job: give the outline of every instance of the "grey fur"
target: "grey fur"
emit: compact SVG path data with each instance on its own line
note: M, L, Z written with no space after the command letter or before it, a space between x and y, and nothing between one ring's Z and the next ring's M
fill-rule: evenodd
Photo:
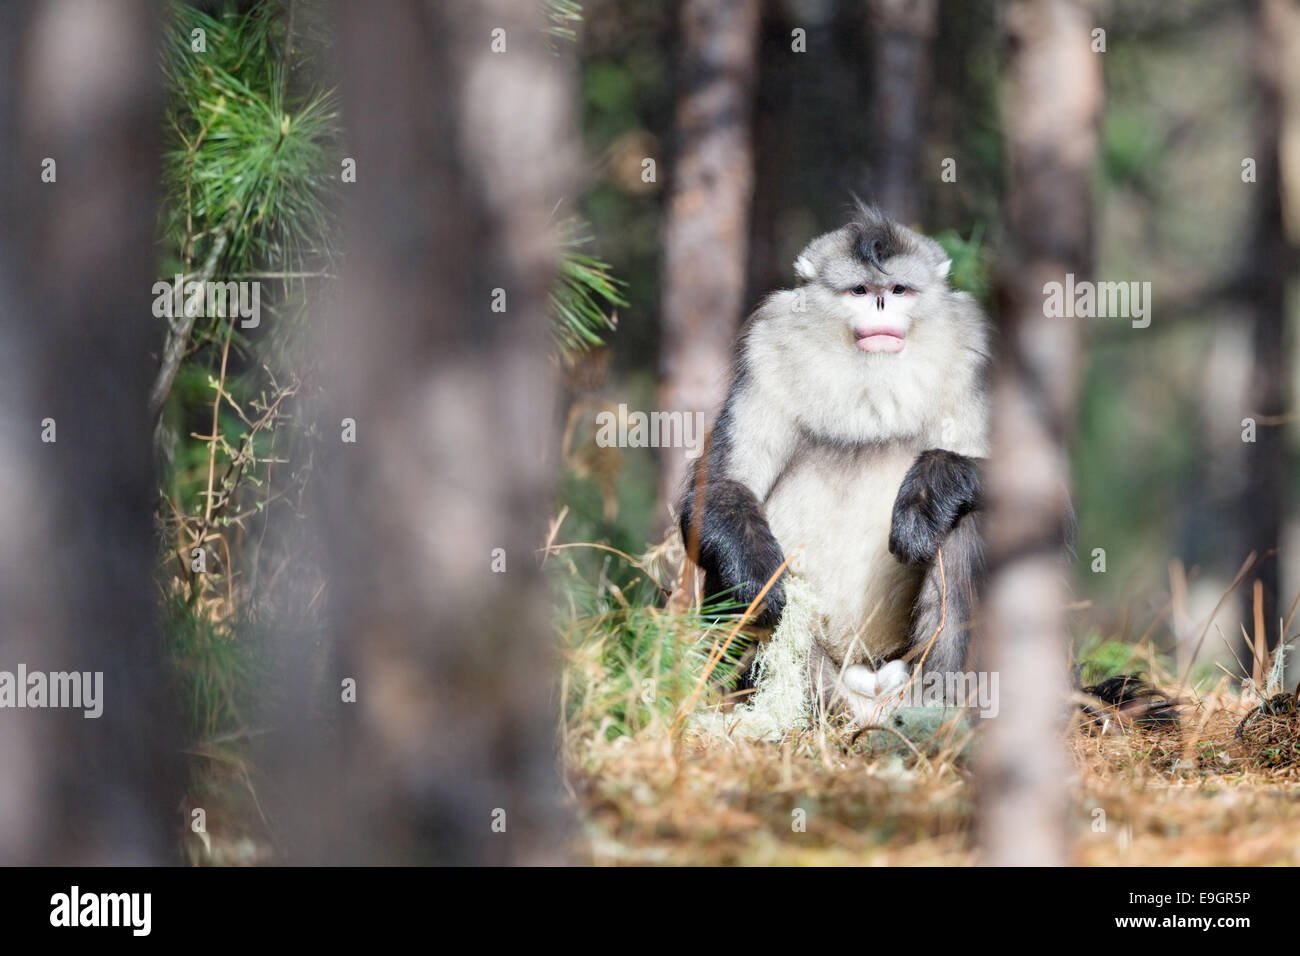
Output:
M847 664L875 665L899 657L930 672L963 671L967 665L983 562L979 520L979 459L987 452L988 322L972 299L947 287L947 256L939 243L891 221L878 210L860 205L853 222L813 240L795 262L802 289L770 295L739 336L729 394L716 420L706 455L699 462L681 501L682 533L706 576L706 593L756 594L785 557L785 547L798 548L811 582L828 595L833 635L813 648L809 678L814 699L834 700L837 674ZM872 629L860 644L845 639L869 599L899 610L863 619ZM760 623L772 626L781 616L783 591L779 583L771 592ZM899 348L879 348L875 322L897 324ZM842 574L843 561L853 562L850 574ZM942 576L935 555L942 550Z

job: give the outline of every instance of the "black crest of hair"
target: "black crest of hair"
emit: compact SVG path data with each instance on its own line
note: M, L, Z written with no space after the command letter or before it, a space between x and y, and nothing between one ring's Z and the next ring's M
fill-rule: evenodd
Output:
M914 250L897 226L879 207L866 205L859 202L857 206L857 216L850 225L857 234L852 246L853 255L858 259L884 273L883 263L891 257Z

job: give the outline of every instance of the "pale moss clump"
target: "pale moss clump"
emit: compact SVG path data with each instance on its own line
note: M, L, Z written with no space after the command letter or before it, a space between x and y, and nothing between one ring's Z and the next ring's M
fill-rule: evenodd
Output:
M788 576L783 583L787 601L780 623L769 639L760 644L754 666L755 691L728 713L716 707L698 711L691 726L700 733L731 735L760 740L778 740L791 731L809 727L812 713L807 674L809 656L819 620L817 603L811 588L797 577Z

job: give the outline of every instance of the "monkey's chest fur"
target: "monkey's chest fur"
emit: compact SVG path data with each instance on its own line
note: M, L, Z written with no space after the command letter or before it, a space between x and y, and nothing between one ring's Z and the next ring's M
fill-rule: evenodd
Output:
M848 448L815 444L794 457L794 463L782 474L765 501L766 518L784 553L791 556L791 570L806 580L816 596L825 621L820 641L837 662L875 664L900 652L907 642L911 612L924 570L903 565L888 550L893 505L905 475L921 448L916 444L892 443Z

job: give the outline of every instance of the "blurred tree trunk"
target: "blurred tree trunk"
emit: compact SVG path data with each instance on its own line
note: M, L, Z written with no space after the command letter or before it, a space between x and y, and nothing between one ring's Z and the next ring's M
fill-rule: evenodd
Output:
M756 81L760 0L682 0L680 33L682 87L676 109L677 150L664 232L665 255L659 409L710 418L724 398L733 338L743 315L749 217L753 186L751 114ZM666 523L668 505L675 504L688 464L682 447L661 449L660 519Z
M1100 101L1100 60L1089 50L1090 5L1072 0L1016 0L1005 8L1010 53L1004 111L1009 170L1008 243L999 269L998 292L1002 334L994 396L993 451L987 475L989 581L986 596L987 634L980 665L1000 674L1000 714L988 724L981 748L979 786L981 842L985 862L998 865L1049 865L1067 862L1065 760L1060 732L1066 705L1064 670L1067 644L1064 539L1068 522L1069 455L1078 373L1079 319L1044 318L1044 284L1090 268L1090 182Z
M151 312L161 104L156 58L157 8L148 2L53 1L0 6L0 183L0 508L0 667L5 670L102 672L101 717L86 719L83 708L0 710L0 862L7 864L155 864L173 859L172 836L179 832L180 758L154 598L152 509L155 498L147 407L157 326ZM54 181L42 181L43 160L52 159ZM41 441L46 419L53 419L54 442Z
M364 5L340 2L334 7L348 152L357 162L357 182L343 186L349 258L322 352L331 369L324 456L318 465L333 634L341 662L318 703L339 739L303 718L288 741L296 859L339 863L512 863L550 860L563 836L557 798L555 671L547 602L536 551L544 541L557 441L546 307L555 258L550 216L575 161L569 138L570 86L558 57L549 52L536 5L505 0L405 1L377 16ZM356 444L339 441L344 418L356 422ZM343 702L342 683L356 680L356 703Z
M895 218L907 224L919 224L923 212L921 184L934 179L921 173L922 150L929 90L930 60L936 25L937 0L871 0L869 22L873 41L873 105L869 119L877 134L873 161L874 179L865 195L879 204Z
M1256 183L1245 187L1253 191L1255 209L1247 278L1252 335L1252 350L1247 415L1257 420L1256 441L1245 445L1246 478L1241 497L1240 525L1246 537L1245 550L1259 554L1252 578L1262 583L1262 634L1257 633L1253 587L1242 587L1244 618L1249 636L1237 657L1252 667L1257 681L1266 665L1258 648L1276 646L1280 624L1289 602L1282 601L1279 548L1285 515L1284 491L1287 479L1287 429L1282 417L1288 408L1287 383L1289 364L1284 339L1286 286L1290 251L1284 225L1280 149L1284 104L1284 76L1287 29L1285 0L1255 0L1254 80L1258 99L1254 120L1255 141L1250 156L1256 160Z

